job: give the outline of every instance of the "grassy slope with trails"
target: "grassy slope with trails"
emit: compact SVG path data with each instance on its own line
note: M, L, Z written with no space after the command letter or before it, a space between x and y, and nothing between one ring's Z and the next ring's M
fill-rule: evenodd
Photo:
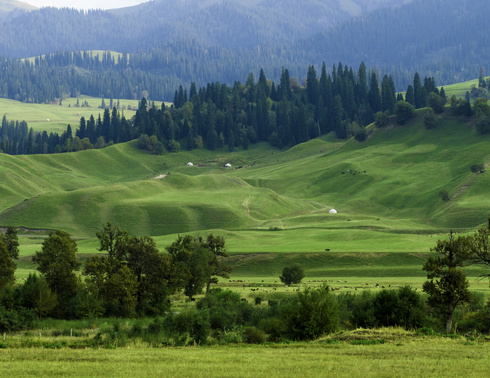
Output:
M425 252L433 243L429 236L435 234L442 235L453 229L462 232L469 232L485 222L490 212L489 173L474 175L469 168L472 164L482 162L489 163L490 136L477 135L469 122L443 114L443 122L437 130L426 130L421 123L423 109L416 120L405 126L392 126L378 130L365 142L326 140L312 140L282 153L263 144L255 145L247 151L196 151L153 156L137 149L134 142L112 146L105 149L66 154L33 156L16 156L0 155L0 224L51 229L61 228L80 238L91 238L105 221L116 222L135 235L150 234L163 246L180 233L210 231L224 234L232 252L318 252L330 249L335 252ZM449 192L451 200L443 203L437 194L443 189ZM227 161L243 169L223 169ZM336 216L327 213L334 207L340 212ZM188 161L195 162L195 167L185 167ZM153 178L171 172L168 176L158 180Z

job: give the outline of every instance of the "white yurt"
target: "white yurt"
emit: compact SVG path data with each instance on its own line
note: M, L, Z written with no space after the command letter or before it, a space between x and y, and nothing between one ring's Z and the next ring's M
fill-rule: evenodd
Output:
M192 167L193 165L193 163L192 162L188 162L187 165L187 166Z
M228 163L223 166L226 168L231 168L231 164L229 163Z
M328 212L331 214L337 214L337 210L336 209L332 209Z

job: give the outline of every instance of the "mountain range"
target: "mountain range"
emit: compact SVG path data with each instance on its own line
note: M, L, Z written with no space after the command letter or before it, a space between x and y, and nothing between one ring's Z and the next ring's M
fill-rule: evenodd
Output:
M368 66L392 75L398 90L405 90L417 71L422 76L434 76L437 83L448 84L477 77L482 67L485 72L490 72L490 54L486 48L490 41L483 27L490 12L490 2L483 0L373 0L369 1L311 0L249 0L230 1L214 0L156 0L136 6L106 11L79 11L72 9L43 8L31 11L18 9L4 14L0 27L0 56L22 58L61 51L109 50L133 54L135 60L146 64L134 68L164 76L169 84L181 83L188 86L193 80L200 85L216 81L225 82L229 84L263 68L268 77L278 79L282 67L287 67L292 75L302 81L310 64L319 68L323 61L329 67L340 62L357 68L362 60ZM0 7L18 3L1 0Z

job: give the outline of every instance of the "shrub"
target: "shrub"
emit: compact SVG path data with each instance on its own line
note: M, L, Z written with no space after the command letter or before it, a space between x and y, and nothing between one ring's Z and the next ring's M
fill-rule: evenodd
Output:
M282 340L287 331L286 325L282 319L278 317L271 317L262 319L259 323L259 328L263 330L268 336L268 340L272 342L277 342Z
M253 309L251 305L247 302L242 302L240 295L229 290L213 289L203 298L197 302L196 307L199 311L206 309L209 313L210 328L224 330L230 329L237 325L244 325L251 317Z
M471 172L476 173L483 172L484 170L484 165L483 163L479 163L477 164L472 164L470 168Z
M414 117L415 113L415 108L409 103L405 101L398 101L395 106L395 114L398 124L402 125L409 121L410 119Z
M487 115L478 119L475 125L476 129L479 134L485 134L490 133L490 116Z
M429 109L425 115L424 118L424 127L427 129L433 129L437 127L438 121L438 120L433 110L431 109Z
M375 126L379 128L386 126L388 122L388 115L384 112L380 111L376 113L375 118Z
M359 127L359 128L355 133L354 137L356 141L361 142L365 141L367 139L368 133L365 127Z
M299 292L287 305L284 310L282 316L286 325L288 336L294 339L303 340L314 339L324 334L328 334L337 330L339 326L339 314L337 302L330 292L329 287L325 285L320 288L315 290L307 289L303 292Z
M377 322L372 304L374 297L372 293L368 291L364 291L360 296L356 296L355 300L352 303L352 323L357 327L370 328L376 326Z
M245 327L243 330L244 337L244 341L247 343L252 344L261 344L265 342L266 340L266 336L265 332L261 330L254 327Z
M433 109L434 112L438 114L443 112L444 108L444 99L440 97L441 96L433 92L431 92L427 101L429 107Z
M196 311L193 314L189 333L194 342L199 345L205 345L207 342L207 338L210 332L210 328L209 315L208 311L204 310Z
M433 328L427 327L423 327L419 329L416 332L417 335L432 336L440 335L436 332L435 332Z
M352 320L355 325L359 327L371 328L382 326L400 326L406 329L412 329L420 327L425 322L425 307L422 296L408 286L404 286L396 290L383 290L378 293L374 294L367 292L363 292L361 296L352 302Z
M449 196L449 192L448 194L447 190L441 190L438 194L441 199L445 202L449 201L450 197Z

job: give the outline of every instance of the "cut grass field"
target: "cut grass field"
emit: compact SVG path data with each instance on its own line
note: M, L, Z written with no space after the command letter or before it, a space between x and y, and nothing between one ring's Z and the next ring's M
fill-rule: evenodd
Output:
M490 361L490 343L481 341L469 341L465 338L452 338L416 336L412 333L396 329L384 329L377 331L358 330L337 335L312 343L299 343L253 346L249 345L170 348L150 348L139 345L132 345L114 350L104 349L52 349L7 347L0 354L0 361L4 375L15 376L48 375L79 376L163 376L209 377L242 376L248 377L339 376L351 377L360 375L370 377L407 376L423 377L432 376L455 377L459 376L482 377L487 375ZM69 344L76 338L49 338L44 338L46 345L61 345L62 341ZM42 345L42 340L32 342Z

